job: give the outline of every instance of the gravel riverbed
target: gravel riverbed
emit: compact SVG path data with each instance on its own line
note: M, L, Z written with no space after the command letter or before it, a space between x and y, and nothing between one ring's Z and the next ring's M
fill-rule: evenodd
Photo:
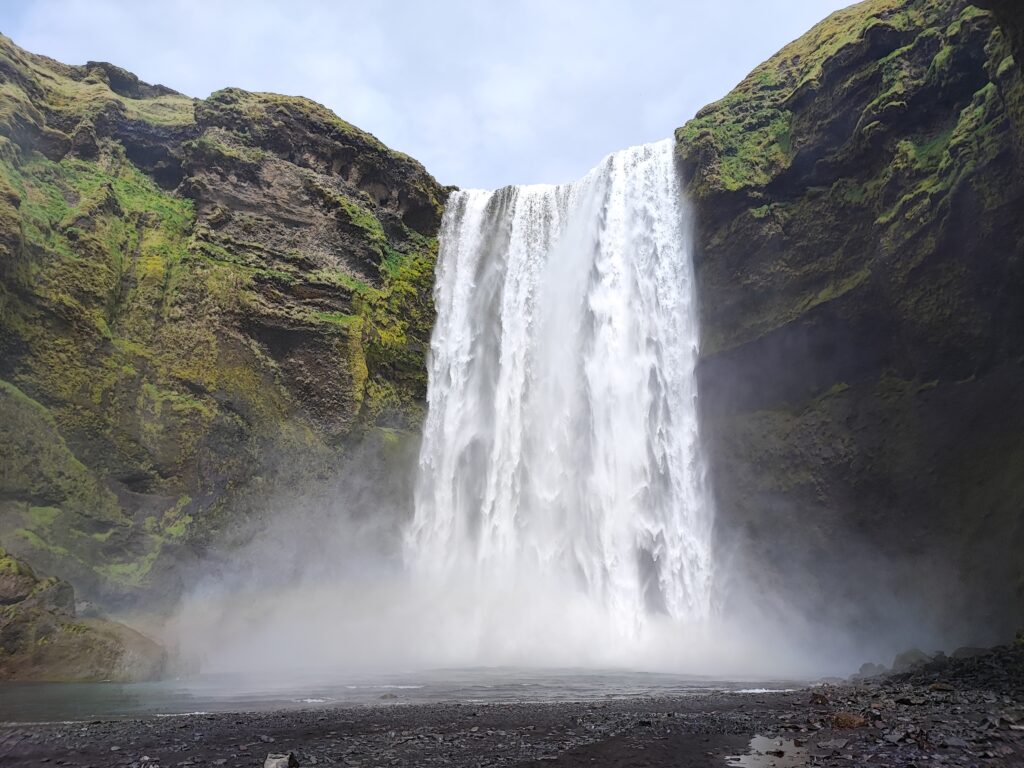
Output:
M404 704L394 699L372 706L252 713L166 716L132 719L0 726L0 765L7 767L47 765L139 768L200 766L261 767L269 754L292 754L300 766L497 766L537 764L564 766L775 766L1024 766L1024 647L1003 647L973 658L934 661L908 673L787 692L758 694L710 692L671 698L631 698L594 702L468 704L462 703Z

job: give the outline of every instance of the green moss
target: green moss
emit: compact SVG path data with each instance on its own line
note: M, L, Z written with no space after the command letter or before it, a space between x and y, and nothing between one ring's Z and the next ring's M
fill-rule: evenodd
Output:
M60 433L52 414L44 407L9 382L0 381L0 483L8 496L36 499L55 499L65 506L91 518L118 522L123 520L114 495L102 486L82 463L72 454ZM49 524L55 516L49 505L37 505L33 517Z
M223 161L229 161L234 167L243 166L255 169L261 161L265 159L267 155L263 150L247 145L236 140L231 132L217 128L210 128L195 139L185 143L184 148L194 156L194 162L203 162L215 165Z
M425 358L434 317L431 299L437 243L435 239L422 242L422 249L406 253L394 251L380 267L384 283L379 295L361 298L358 307L366 319L365 354L368 376L366 414L373 417L387 410L403 411L412 419L418 418L426 390Z
M349 292L367 297L373 297L379 295L379 291L364 280L355 277L340 269L321 269L310 273L310 279L314 281L328 283Z
M160 553L160 549L156 548L140 558L129 562L105 564L98 566L97 570L113 581L128 587L138 587L144 584Z
M185 537L193 522L193 518L189 515L182 515L173 523L164 529L164 534L175 539L181 539Z
M235 88L227 88L213 93L210 97L196 106L208 122L214 122L224 127L249 135L260 134L278 122L293 120L313 124L326 136L353 138L376 150L390 152L376 138L343 120L322 105L307 98L260 92L249 92Z
M11 78L5 85L1 96L6 96L8 115L16 112L27 113L34 116L38 114L32 102L17 85L20 79L32 82L37 88L33 95L48 110L61 116L65 122L89 121L101 114L113 112L123 114L126 119L148 123L159 126L184 126L194 122L194 101L188 97L173 93L158 94L154 91L144 98L131 98L114 92L100 70L90 70L87 77L83 67L72 68L57 66L50 60L20 51L7 37L0 37L0 55L9 73L16 72L19 79Z
M363 316L336 312L316 311L312 313L316 321L332 324L347 329L358 329L361 325L363 320Z
M343 194L326 186L310 174L305 179L306 188L313 198L333 211L339 222L350 232L359 236L361 240L383 258L386 249L390 247L388 239L378 218L366 207L360 204L347 194Z
M46 552L59 557L71 559L73 557L70 551L64 547L50 541L45 540L37 533L31 529L20 528L13 532L14 536L18 537L35 549L41 551Z
M976 199L983 208L997 205L1001 192L982 180L999 172L990 170L1006 163L1006 95L995 82L984 82L974 95L964 91L964 73L980 67L974 52L983 46L990 59L983 71L992 74L1005 56L998 35L984 24L987 13L963 13L951 3L865 2L839 12L761 66L723 100L704 110L677 133L678 149L692 194L705 212L706 272L716 274L707 290L729 292L729 284L755 292L726 324L707 323L702 346L706 353L734 347L783 326L824 304L838 303L847 308L882 279L909 289L892 291L930 337L937 336L940 323L951 321L954 274L944 275L941 293L911 278L934 251L937 226L951 211L954 199ZM735 275L707 258L723 245L742 239L753 252ZM765 133L783 113L791 113L789 142L802 148L804 163L791 167L784 142L767 139ZM915 113L942 94L956 94L957 108ZM955 323L967 330L979 323L965 313ZM963 23L949 31L948 19L955 13ZM815 185L824 172L830 187Z
M23 575L34 579L35 575L31 568L23 561L10 554L0 546L0 573L18 576Z
M867 64L865 69L877 71L881 83L878 94L863 112L864 136L882 127L886 113L907 108L903 95L909 86L906 62L917 46L929 47L939 35L928 23L943 12L942 8L928 9L900 0L869 0L833 14L757 68L723 99L703 109L675 134L684 165L699 167L700 175L691 181L691 190L700 197L718 190L728 192L757 191L788 170L793 159L793 108L827 87L837 87L827 79L833 71L842 71L839 62L846 51L870 45L869 40L884 33L909 36L910 42ZM944 63L941 55L936 66Z
M61 512L60 508L37 506L33 506L29 508L29 516L35 527L44 529L50 526Z

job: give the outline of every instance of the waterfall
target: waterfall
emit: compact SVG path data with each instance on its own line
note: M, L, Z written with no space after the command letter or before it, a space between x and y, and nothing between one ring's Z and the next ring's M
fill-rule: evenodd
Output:
M406 560L418 578L474 585L482 591L530 580L555 600L561 595L584 599L621 636L635 636L654 615L687 622L702 621L710 610L712 508L701 454L694 373L698 340L691 230L673 158L673 143L668 140L612 154L577 183L454 192L444 215L435 289L437 320L431 344L427 411L413 517L405 534Z

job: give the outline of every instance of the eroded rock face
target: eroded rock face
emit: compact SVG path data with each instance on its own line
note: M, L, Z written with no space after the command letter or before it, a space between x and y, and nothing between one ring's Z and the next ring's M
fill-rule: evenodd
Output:
M1007 636L1024 616L1024 514L1024 389L1024 190L1020 64L1012 58L1012 36L990 13L961 1L871 0L835 14L761 66L723 100L706 108L677 133L680 162L694 201L700 246L697 256L704 336L700 369L705 431L711 445L722 551L732 554L728 565L769 590L793 595L819 619L852 621L868 635L902 611L908 628L937 625L953 639L987 641Z
M372 446L415 440L426 388L425 358L433 315L431 295L437 231L447 192L417 164L309 100L229 89L197 101L102 62L73 67L25 52L3 37L0 41L0 389L0 543L74 582L85 598L102 602L173 597L190 562L221 532L256 514L279 489L311 488L336 476L352 446L370 435Z
M166 655L157 644L125 625L99 618L75 619L74 592L69 583L50 577L40 577L23 561L0 549L0 679L43 681L131 681L156 679L162 674Z

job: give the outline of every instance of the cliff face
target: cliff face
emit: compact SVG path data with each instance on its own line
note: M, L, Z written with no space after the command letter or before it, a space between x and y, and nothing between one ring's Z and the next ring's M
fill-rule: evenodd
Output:
M702 305L701 400L718 506L720 572L737 573L737 584L788 595L825 620L856 620L870 633L892 604L962 640L991 640L1024 620L1024 257L1024 79L1019 62L1024 18L1008 0L870 0L833 15L757 69L732 92L677 131L678 155L696 214L698 282ZM403 482L424 399L436 238L446 192L417 164L308 100L228 89L196 101L101 62L73 68L23 51L0 37L0 545L69 580L89 599L128 600L176 589L173 564L189 563L223 528L258 511L275 492L330 482L358 442L374 470L360 491L382 499ZM8 662L42 637L63 636L70 645L93 637L50 598L0 620ZM0 554L0 577L24 600L57 584L20 578L29 566ZM117 641L96 641L99 670L117 654Z
M0 542L48 571L70 579L89 597L140 595L157 582L174 592L165 566L203 548L216 531L279 489L330 477L358 438L388 454L419 421L426 384L424 361L432 319L431 295L436 237L446 193L421 166L306 99L226 89L205 100L193 100L102 62L73 68L26 52L0 39Z
M705 431L711 445L721 547L766 590L790 593L824 619L853 616L868 633L890 599L921 608L909 616L933 621L952 637L982 641L1009 630L1024 617L1024 393L1020 385L1024 371L1024 89L1009 10L1000 18L959 0L869 0L833 15L755 70L723 100L706 108L677 132L678 156L693 199L700 243L697 261L704 334L700 367Z

